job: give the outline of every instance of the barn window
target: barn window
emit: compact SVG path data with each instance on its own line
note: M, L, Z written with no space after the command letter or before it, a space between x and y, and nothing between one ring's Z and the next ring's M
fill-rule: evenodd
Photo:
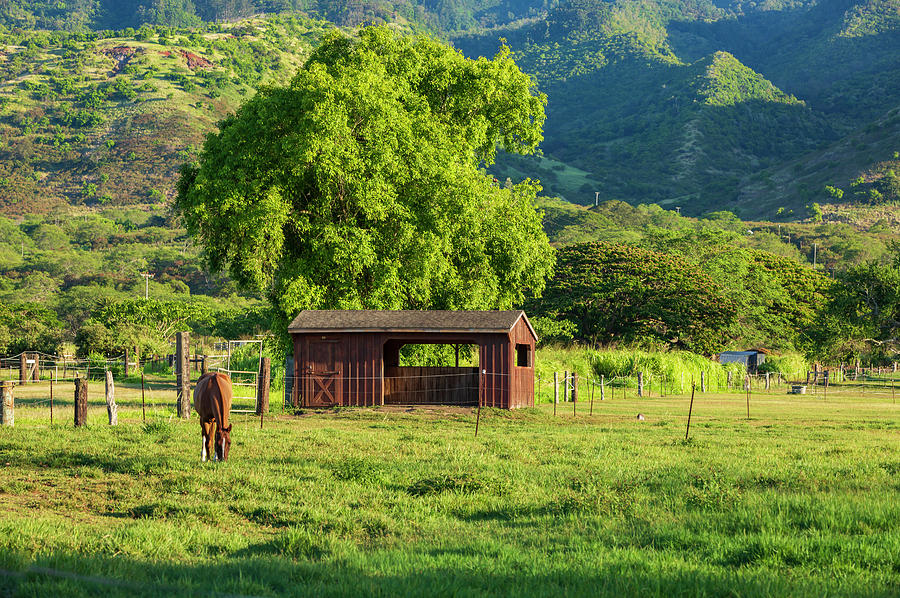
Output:
M531 347L527 344L516 344L516 365L519 367L532 367Z

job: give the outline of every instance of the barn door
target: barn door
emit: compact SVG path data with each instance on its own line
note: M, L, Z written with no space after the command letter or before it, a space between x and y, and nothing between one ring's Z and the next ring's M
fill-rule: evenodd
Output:
M310 407L326 407L343 403L341 393L342 389L341 380L343 356L343 340L334 338L324 338L320 340L310 340L308 366L305 388L306 405Z

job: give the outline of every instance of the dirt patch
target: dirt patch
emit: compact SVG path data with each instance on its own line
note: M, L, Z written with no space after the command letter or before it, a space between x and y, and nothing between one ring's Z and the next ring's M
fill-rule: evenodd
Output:
M180 50L181 55L186 59L188 68L195 70L199 68L209 68L213 67L213 63L210 61L202 57L185 50Z
M113 59L117 62L116 66L108 73L108 77L113 77L123 70L138 51L136 48L125 46L120 46L116 47L100 49L100 53Z

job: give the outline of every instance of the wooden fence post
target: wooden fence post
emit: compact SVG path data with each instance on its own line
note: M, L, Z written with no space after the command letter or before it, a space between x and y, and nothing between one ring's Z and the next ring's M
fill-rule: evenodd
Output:
M705 372L701 371L700 374L700 389L701 393L705 393L706 389ZM694 391L692 387L692 395Z
M27 381L27 354L23 351L20 356L20 371L19 376L20 380L20 384L24 385Z
M128 348L126 348L124 354L124 364L123 362L124 370L124 376L128 376L130 372L130 363L129 365L130 352Z
M765 390L770 390L770 375L767 371L765 374Z
M7 426L14 426L14 405L13 384L10 380L0 383L0 425Z
M577 415L576 410L577 401L578 393L578 379L577 372L573 372L572 375L572 384L573 382L571 398L573 403L573 417Z
M746 394L747 418L749 421L750 417L750 404L751 386L749 373L746 378L745 387Z
M643 372L637 372L637 393L638 397L643 397Z
M588 382L589 386L590 402L590 409L589 414L591 417L593 412L594 392L594 388L595 384L594 379L593 381L589 375Z
M190 415L190 379L189 356L189 332L178 332L176 336L176 359L177 365L176 372L177 416L183 419L188 419Z
M559 393L558 376L558 372L554 371L553 379L554 391L554 416L556 415L557 405L559 402Z
M569 381L569 372L564 370L563 383L563 394L562 398L564 403L569 400L569 387L568 389Z
M207 355L202 355L201 358L200 369L201 375L208 373Z
M691 397L689 406L689 410L686 429L685 441L687 441L689 437L689 430L692 412L693 403L696 386L692 384L691 393ZM701 374L702 377L702 371Z
M261 361L258 376L256 415L262 415L269 411L269 392L271 368L271 359L268 357L263 357Z
M109 425L117 425L117 406L114 397L115 391L112 371L106 369L105 376L105 395L108 413Z
M32 355L34 367L32 371L32 381L36 383L40 381L40 358L39 353L33 353Z
M733 380L733 372L731 371L727 371L727 390L730 391L732 386Z
M601 375L600 382L600 399L601 401L605 400L604 378L604 375Z
M83 426L86 424L88 389L88 383L86 378L76 378L74 382L75 386L74 403L74 423L76 427Z

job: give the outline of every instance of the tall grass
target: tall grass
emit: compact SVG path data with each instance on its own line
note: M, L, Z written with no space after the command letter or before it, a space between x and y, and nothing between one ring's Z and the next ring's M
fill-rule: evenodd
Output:
M785 353L780 355L771 354L766 356L765 362L759 368L759 372L779 373L787 377L795 377L802 373L810 371L810 367L808 362L802 355L795 353Z
M602 376L612 380L619 378L636 378L639 372L671 387L688 387L693 382L699 385L702 373L708 389L725 389L728 384L728 372L732 372L733 384L739 384L746 374L746 369L742 364L732 363L722 365L703 356L684 351L652 352L633 350L601 350L591 352L592 370L596 376Z
M701 371L708 391L726 390L728 386L728 372L732 374L732 389L741 388L747 370L742 364L720 364L703 356L684 351L651 351L616 349L595 350L581 347L546 347L539 349L536 361L536 402L553 401L553 373L558 372L561 376L563 371L576 372L587 383L593 382L596 386L603 375L606 385L636 389L638 382L638 373L643 373L645 388L672 393L688 392L692 383L701 384Z

